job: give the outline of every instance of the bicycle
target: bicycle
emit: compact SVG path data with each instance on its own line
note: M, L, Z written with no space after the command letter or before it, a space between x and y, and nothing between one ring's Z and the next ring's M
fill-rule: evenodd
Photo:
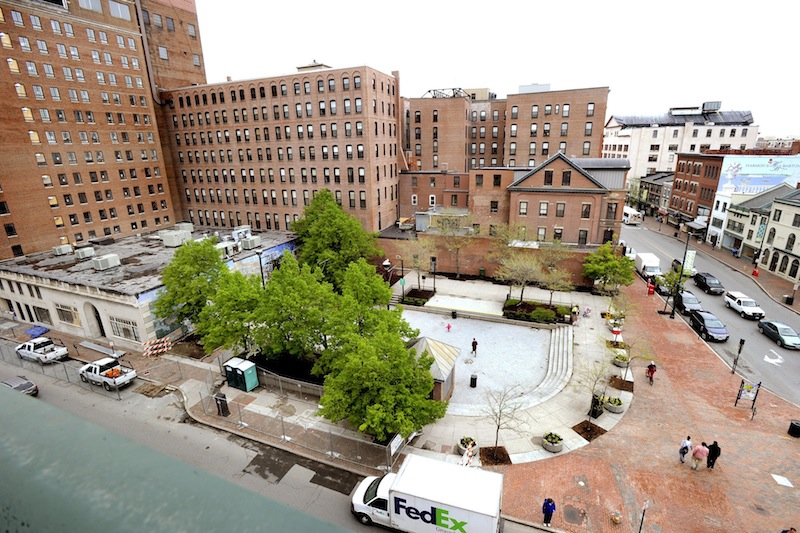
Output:
M652 387L654 380L654 375L657 369L656 369L655 365L650 365L648 366L646 371L646 375L649 380L649 383Z

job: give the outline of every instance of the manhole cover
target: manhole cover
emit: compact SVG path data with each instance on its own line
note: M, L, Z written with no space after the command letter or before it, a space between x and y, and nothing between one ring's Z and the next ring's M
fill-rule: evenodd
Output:
M570 505L565 505L563 513L564 519L567 522L571 524L581 524L584 522L586 514L583 510L574 507Z

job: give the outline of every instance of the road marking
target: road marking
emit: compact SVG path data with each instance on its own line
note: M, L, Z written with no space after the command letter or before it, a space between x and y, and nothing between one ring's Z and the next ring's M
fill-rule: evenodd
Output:
M769 354L765 354L764 359L765 362L778 366L784 361L783 357L771 349L770 352L771 353L775 355L774 359L769 357Z

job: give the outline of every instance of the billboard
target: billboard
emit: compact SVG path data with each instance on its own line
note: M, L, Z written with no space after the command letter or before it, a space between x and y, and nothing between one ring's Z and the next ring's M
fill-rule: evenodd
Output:
M722 171L718 185L718 192L725 191L729 193L752 194L757 194L782 183L796 187L800 178L800 156L750 155L726 155L723 160Z

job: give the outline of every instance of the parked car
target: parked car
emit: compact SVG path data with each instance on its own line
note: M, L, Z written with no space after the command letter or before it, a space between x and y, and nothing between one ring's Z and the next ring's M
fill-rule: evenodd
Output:
M711 274L706 272L698 273L694 276L694 281L695 285L708 294L720 295L724 293L725 289L721 282L716 277Z
M700 302L692 292L684 290L684 291L679 292L675 295L674 299L675 309L685 315L694 310L703 310Z
M689 320L691 327L697 331L704 340L712 340L722 342L726 342L730 334L721 321L714 315L707 311L702 311L694 310L689 313Z
M800 336L791 327L784 323L772 320L760 320L758 324L758 331L775 341L781 347L785 347L791 349L800 349Z
M688 269L684 267L683 272L684 276L695 276L697 273L697 269L693 266ZM677 271L675 272L680 272L682 261L679 259L674 259L671 266L672 270Z
M37 396L39 391L38 386L24 376L17 376L6 379L1 382L3 385L28 395L33 396Z
M725 303L727 307L739 313L741 317L756 320L762 319L765 315L764 311L759 307L755 300L740 292L732 291L727 291L724 296Z

